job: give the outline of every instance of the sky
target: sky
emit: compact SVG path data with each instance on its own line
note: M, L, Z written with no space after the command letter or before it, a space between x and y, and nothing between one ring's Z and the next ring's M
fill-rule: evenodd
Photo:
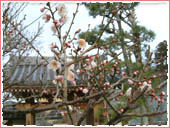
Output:
M136 9L136 13L137 19L140 25L145 26L145 27L154 31L156 35L156 37L154 41L150 43L152 50L154 50L157 44L162 41L165 40L169 41L169 6L168 2L142 2ZM40 23L40 25L43 25L43 32L41 36L37 39L36 45L44 56L49 56L53 55L51 51L50 50L50 44L53 42L57 42L56 37L52 35L51 26L52 22L46 23L44 21L41 17L40 19L28 28L28 30L32 32L37 30L38 23ZM89 17L88 11L84 6L80 6L79 11L75 19L74 25L73 25L71 33L73 33L80 28L82 31L86 31L87 29L88 24L91 24L91 28L95 27L97 24L101 23L101 17L98 17L95 19L90 16ZM38 17L44 13L39 12L41 8L44 7L44 3L30 3L25 9L23 12L23 15L26 14L26 18L25 25L29 24L30 23ZM72 17L73 12L76 10L76 5L77 4L68 2L65 4L68 10L68 16L69 18L67 24L64 25L63 30L63 34L65 34L64 30L65 31L68 30Z

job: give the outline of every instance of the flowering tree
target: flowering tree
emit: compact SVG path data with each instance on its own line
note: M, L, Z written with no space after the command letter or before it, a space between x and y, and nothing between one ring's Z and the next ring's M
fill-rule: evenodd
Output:
M23 9L24 10L27 6L29 4L25 3L18 3L6 2L8 3L3 3L2 7L3 15L2 23L3 29L3 43L2 47L3 53L2 57L3 61L3 70L2 68L3 74L3 84L6 85L14 72L16 68L25 58L27 56L31 53L33 48L36 50L36 48L31 46L36 45L36 43L35 43L37 38L41 33L42 27L39 26L37 30L38 31L31 34L30 33L28 29L36 20L32 22L29 24L25 25L24 22L26 19L26 15L22 16ZM9 94L4 94L4 99L3 101L10 99ZM8 84L8 86L4 86L4 91L10 87L13 86ZM9 66L11 62L12 61L14 65L10 66ZM17 60L16 57L14 60L14 56L18 56ZM28 42L28 37L31 40L29 41Z
M103 19L101 22L100 28L94 38L89 39L87 34L80 34L81 30L79 27L74 33L72 37L70 33L78 12L80 4L77 4L77 8L73 14L71 23L65 34L62 33L62 27L66 24L68 19L67 12L67 8L62 4L53 8L49 2L40 10L41 12L48 11L44 16L45 22L51 22L52 26L51 27L53 33L56 37L57 43L50 43L51 50L54 54L54 60L49 62L29 41L17 28L15 29L32 47L42 59L44 59L49 69L56 71L55 79L52 81L55 85L57 89L57 93L53 95L53 101L50 106L42 108L34 108L27 110L17 110L12 112L35 112L35 113L48 110L57 109L64 105L67 111L63 116L68 116L72 125L81 125L82 121L86 118L86 124L95 125L91 115L95 106L100 103L104 103L104 106L99 115L103 120L103 124L111 125L115 125L120 122L123 124L127 124L130 119L137 119L133 117L147 117L159 115L167 112L167 110L159 111L159 108L165 100L166 92L158 90L166 84L166 80L161 78L166 76L166 74L155 72L152 65L155 61L152 57L149 47L147 51L147 59L142 62L142 50L140 40L140 36L136 37L136 34L142 33L144 31L139 31L135 33L135 29L132 29L132 35L124 33L121 27L121 21L128 22L130 21L129 26L133 28L133 25L136 25L134 7L132 12L128 7L134 4L125 4L119 3L113 8L107 8L109 4L103 4L102 7L108 12L103 14ZM76 120L72 117L73 109L80 102L87 102L86 106L80 118ZM103 39L104 33L111 31L110 25L115 26L115 21L117 21L120 31L114 31L115 37L110 37L111 42ZM68 90L69 84L78 88L83 94L80 98L75 94L73 99L69 101ZM129 19L125 20L119 16L121 14L128 10L134 15L130 15L131 20ZM116 44L118 40L122 50L119 53L113 52L112 44ZM156 102L157 106L150 106L146 110L147 102ZM129 44L132 42L132 45L126 45L124 37L130 37ZM136 62L132 62L130 54L134 54L136 58ZM142 35L142 40L149 38L145 32L143 37ZM55 102L59 96L62 100L59 104ZM92 41L91 45L87 48L88 45L87 40ZM124 56L124 61L119 58L122 53ZM92 55L89 53L93 50L95 50ZM158 111L152 111L153 107ZM80 113L80 109L74 112ZM88 25L88 30L90 29L90 25ZM4 112L8 110L3 109ZM142 111L141 115L140 109Z

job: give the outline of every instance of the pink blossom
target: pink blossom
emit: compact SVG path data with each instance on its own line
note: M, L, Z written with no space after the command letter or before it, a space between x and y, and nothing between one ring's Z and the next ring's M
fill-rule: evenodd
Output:
M159 101L157 100L159 99L158 96L155 96L155 100Z
M54 83L52 84L57 84L57 81L55 80L51 81Z
M163 90L160 94L161 96L165 96L165 92Z
M48 94L48 91L46 90L45 89L43 93L45 94Z
M43 16L43 20L44 18L46 23L51 19L51 16L48 14L46 14Z
M72 81L73 86L76 86L76 81L74 81L76 80Z
M55 60L52 60L50 63L49 61L48 68L54 70L55 71L60 68L60 63Z
M120 109L121 114L123 111L124 113L124 109Z
M86 46L86 41L84 39L80 39L78 42L79 44L79 48L85 48Z
M57 77L56 75L56 80L60 82L64 81L63 80L63 76L62 75L58 75Z
M83 88L81 87L79 87L79 90L83 90Z
M138 73L136 71L132 74L137 75Z
M105 48L108 49L109 47L109 45L105 45Z
M160 103L161 101L163 104L164 100L165 99L161 99Z
M78 74L81 72L79 68L76 72Z
M43 12L44 12L45 8L41 8L40 11Z
M130 85L134 84L133 80L129 79L128 78L128 82Z
M88 93L88 88L85 88L81 91L85 94Z
M65 116L65 112L61 112L61 116Z
M107 64L108 61L107 60L103 60L102 64L105 64L103 65Z
M58 13L61 17L65 17L63 16L67 15L67 10L65 6L65 5L62 4L57 7L58 11Z
M132 95L132 88L131 87L126 91L125 96L127 96L129 99Z
M124 72L122 72L122 76L125 77L126 75L126 73Z
M107 82L103 85L110 86L110 84L111 83Z
M67 80L72 81L76 80L75 79L75 76L73 72L69 70L67 76Z
M152 75L152 78L156 78L157 76L156 75Z
M147 83L150 84L153 82L150 80L148 80Z
M115 97L115 100L118 101L120 100L119 97Z

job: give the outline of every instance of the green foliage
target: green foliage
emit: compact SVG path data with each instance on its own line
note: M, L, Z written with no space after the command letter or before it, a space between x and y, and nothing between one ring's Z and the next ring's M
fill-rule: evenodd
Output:
M128 3L115 2L111 3L112 2L109 2L105 3L84 3L85 7L87 7L88 11L89 9L89 14L95 18L98 16L108 15L106 16L109 17L112 11L115 10L121 6L119 5L123 5L125 7L121 10L123 11L131 9L133 9L140 3L135 2L130 4Z
M130 87L128 83L129 82L125 82L123 85L123 92L124 94L129 87Z
M91 44L92 46L93 42L94 44L97 39L99 34L99 30L96 28L92 29L91 31L83 32L79 34L79 38L87 39L85 40L87 41L90 46ZM105 41L101 40L100 41L99 43L103 43Z
M105 111L103 108L99 108L97 112L98 113L95 113L97 117L98 117L102 116Z
M155 38L155 34L152 30L148 30L148 29L142 26L136 25L136 24L132 26L131 34L132 32L136 37L140 38L141 41L144 42L142 41L149 42L150 42L154 40Z
M88 10L89 8L89 14L95 18L99 15L102 16L106 14L109 16L112 10L116 9L116 3L112 3L108 2L109 3L84 3L84 4L87 8Z
M143 56L144 52L147 58L150 52L150 51L149 47L147 50L148 44L148 43L154 40L156 35L153 31L145 27L138 24L135 14L135 8L140 3L123 3L117 2L111 3L107 2L109 3L98 3L96 4L92 3L84 4L89 11L89 14L95 18L98 16L105 16L104 24L106 23L111 16L112 15L112 11L116 10L121 6L119 5L123 5L123 9L122 7L113 18L113 22L108 26L103 35L99 43L101 45L109 44L108 52L112 53L117 53L118 49L119 50L123 51L123 59L117 68L119 68L121 72L122 71L126 71L127 75L129 76L129 75L133 76L133 72L137 70L141 73L142 71L142 74L136 77L139 81L142 80L151 78L153 74L157 74L158 71L165 72L167 72L167 43L166 41L162 42L158 45L156 50L155 53L155 60L158 59L162 58L163 61L161 61L155 65L147 65L145 71L143 71L146 61ZM94 43L98 37L97 35L103 30L104 25L96 25L96 27L90 31L84 32L79 35L81 38L85 38L90 45ZM120 98L120 103L116 102L113 106L118 110L124 107L126 102L127 102L128 98L124 96ZM152 79L152 88L154 88L156 93L161 90L156 90L156 86L162 81L162 78L154 78L156 79ZM137 101L136 104L140 105L140 109L145 106L146 99L145 98L146 94L144 97L140 97ZM128 81L124 81L123 84L123 92L124 94L131 85L128 84ZM132 56L134 55L135 56L135 60L130 61L130 52L132 52ZM114 117L116 113L112 112L112 117ZM134 45L130 48L132 49L125 49L128 47ZM111 78L109 82L113 80L115 78ZM101 114L103 110L100 110L99 114ZM133 110L128 110L128 112L131 112L135 110ZM124 124L128 123L129 122L125 121ZM125 24L128 28L124 27ZM135 88L133 87L133 89L137 89ZM132 20L130 18L131 16ZM131 22L134 21L136 22Z
M157 60L161 60L156 64L156 71L163 72L163 73L167 73L168 72L167 57L167 52L168 48L167 50L168 45L167 47L167 41L162 41L164 42L160 42L157 46L155 52L155 58L153 59Z

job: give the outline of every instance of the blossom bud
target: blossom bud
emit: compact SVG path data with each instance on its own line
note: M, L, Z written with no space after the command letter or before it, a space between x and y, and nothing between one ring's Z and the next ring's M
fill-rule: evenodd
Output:
M136 70L133 74L136 76L137 74Z
M101 71L102 69L103 68L99 67L98 70Z
M49 14L45 14L43 18L44 20L45 18L45 22L48 22L50 20L51 16Z
M150 80L148 80L147 83L150 84L153 82Z
M53 23L57 24L58 22L58 20L53 20Z
M159 97L158 102L160 103L162 101Z
M112 13L114 15L118 12L115 10L113 10Z
M164 99L162 99L159 101L163 103L164 101Z
M76 86L76 81L72 81L73 86Z
M155 77L156 79L156 75L152 75L153 80Z
M122 72L122 76L125 77L126 77L126 73L124 72Z
M119 96L123 96L123 92L121 92L120 91Z
M56 95L56 92L54 91L51 93L54 95Z
M153 98L155 95L155 93L152 92L151 95Z
M141 86L144 84L142 82L138 82L138 85Z
M45 8L41 8L40 11L43 12L44 12Z
M115 100L118 101L120 100L119 97L115 97Z
M63 80L63 76L59 75L57 77L56 75L56 80L60 82L64 81Z
M112 43L116 42L115 38L114 40L113 38Z
M83 90L83 88L81 87L79 87L79 90Z
M75 33L77 34L78 33L82 30L80 29L78 29Z
M48 94L48 91L46 90L43 91L44 94Z
M160 89L161 88L160 84L158 87L157 85L157 89Z
M160 96L165 96L165 92L163 90L160 94Z
M110 83L108 82L105 83L106 86L110 86Z
M157 102L159 98L156 96L155 95L155 99Z
M109 47L109 45L105 45L105 48L108 49Z
M124 111L124 109L120 109L120 112L123 113Z

